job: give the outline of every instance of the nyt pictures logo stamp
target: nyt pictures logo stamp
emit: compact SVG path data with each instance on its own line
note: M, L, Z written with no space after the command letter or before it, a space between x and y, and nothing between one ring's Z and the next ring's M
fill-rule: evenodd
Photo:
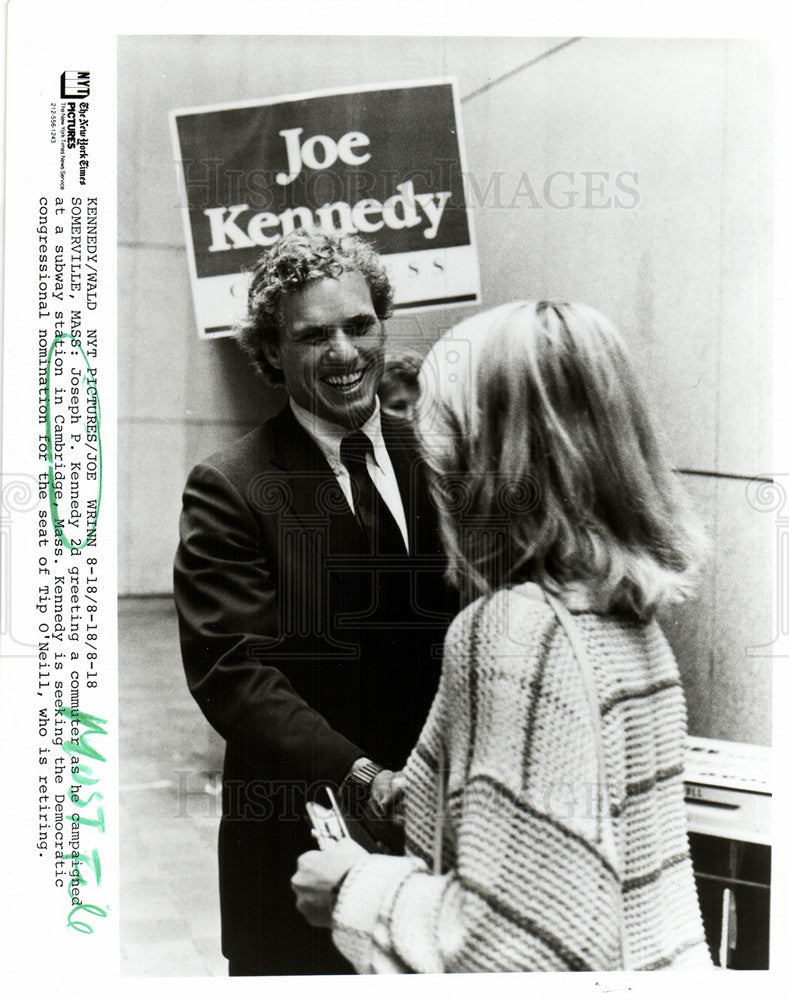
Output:
M89 110L90 106L87 99L91 92L91 72L84 70L65 70L60 75L60 102L50 102L49 139L51 144L59 145L59 190L66 190L67 173L73 172L81 186L85 186L90 163L88 155Z
M69 70L62 73L60 79L60 97L63 99L84 99L90 95L90 73L87 71L79 71Z

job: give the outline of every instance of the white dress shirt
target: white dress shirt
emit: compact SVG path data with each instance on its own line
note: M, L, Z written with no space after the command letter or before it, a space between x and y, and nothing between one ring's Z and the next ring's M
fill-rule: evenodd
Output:
M372 449L366 456L367 468L373 483L392 514L401 533L407 552L409 547L406 516L391 460L386 449L381 429L379 401L376 397L376 407L374 413L360 428L371 441ZM296 419L320 448L337 480L351 509L355 513L352 494L351 479L347 469L340 459L340 448L342 440L349 433L347 429L321 418L302 407L291 398L289 404Z

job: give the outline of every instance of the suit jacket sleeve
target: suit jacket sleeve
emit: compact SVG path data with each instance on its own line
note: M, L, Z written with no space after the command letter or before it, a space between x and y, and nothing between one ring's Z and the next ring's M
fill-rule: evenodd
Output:
M270 538L232 482L221 470L205 463L196 467L189 477L184 494L180 530L181 539L175 562L175 594L179 617L183 659L190 689L210 722L228 742L228 748L248 776L304 782L329 781L339 784L362 751L338 732L296 692L309 690L308 671L315 671L314 665L292 661L287 667L288 678L273 656L269 659L256 654L279 635L278 595L275 582L277 554L273 532Z

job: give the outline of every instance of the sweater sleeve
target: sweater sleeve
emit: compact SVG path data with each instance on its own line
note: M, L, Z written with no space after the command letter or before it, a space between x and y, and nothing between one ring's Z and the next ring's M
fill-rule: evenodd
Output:
M618 896L617 876L601 847L586 836L588 825L575 826L566 816L566 795L542 794L552 781L542 773L538 798L530 795L530 742L540 721L539 703L548 658L558 640L555 617L542 606L519 608L514 618L508 596L498 596L472 606L457 619L449 633L439 696L412 759L431 760L431 740L440 733L446 749L448 771L447 824L453 828L444 851L447 864L441 875L430 874L423 859L371 856L353 868L340 893L334 916L334 941L360 972L487 972L607 968L617 962L618 926L615 916Z

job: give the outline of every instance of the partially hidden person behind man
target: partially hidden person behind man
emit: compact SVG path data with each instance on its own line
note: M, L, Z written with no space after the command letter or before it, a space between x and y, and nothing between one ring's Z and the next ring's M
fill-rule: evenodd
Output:
M353 973L353 969L333 948L328 931L311 927L293 907L289 881L298 856L313 844L303 806L323 784L333 785L362 818L380 815L392 800L392 772L402 766L419 733L436 688L444 632L450 618L437 523L410 426L380 413L377 391L384 364L384 321L392 312L392 288L375 252L356 238L297 231L279 240L261 257L250 280L248 317L239 330L239 342L270 382L284 385L290 399L278 416L195 467L185 487L174 582L183 660L190 689L209 721L226 740L219 855L222 944L231 975Z

